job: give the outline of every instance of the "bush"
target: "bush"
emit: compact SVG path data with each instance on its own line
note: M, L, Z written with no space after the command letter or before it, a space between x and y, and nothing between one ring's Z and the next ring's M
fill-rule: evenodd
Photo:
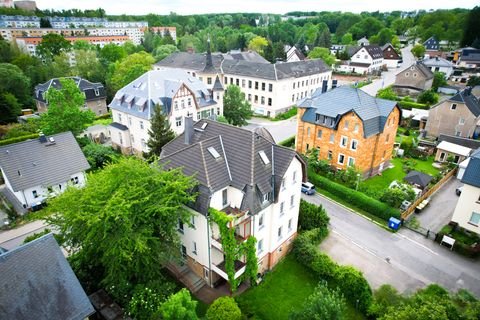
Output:
M365 314L369 307L372 302L372 291L367 281L361 272L357 270L350 266L338 266L334 276L341 290L349 301L356 304L356 307Z
M295 142L296 136L292 136L292 137L286 139L278 143L280 145L286 147L293 148L295 146Z
M196 314L196 307L198 302L192 299L190 294L187 289L183 288L178 292L170 296L160 307L158 315L161 315L161 319L168 320L197 320L198 318ZM158 316L154 316L153 319L159 318Z
M103 168L103 166L114 159L117 153L110 147L101 145L94 143L90 143L82 148L82 150L86 158L90 165L92 170Z
M395 307L400 305L403 301L404 298L398 292L392 285L384 284L374 292L374 299L368 310L368 314L374 318L378 318L384 315L388 307L391 306Z
M429 108L429 106L427 104L411 102L412 101L408 101L402 100L404 101L398 101L397 104L403 109L411 110L412 108L428 110Z
M36 134L31 134L17 137L4 140L0 140L0 146L7 145L15 143L20 142L31 139L35 139L39 137L39 134L35 133Z
M242 319L242 314L240 309L234 299L228 296L224 296L217 299L211 304L207 311L206 316L206 320L238 320Z
M285 120L293 117L297 115L297 107L294 107L283 113L281 113L275 116L275 118L271 119L274 121Z
M439 99L439 95L435 93L435 92L431 90L426 90L428 91L424 91L418 96L417 101L417 102L429 105L432 105L437 103Z
M38 233L35 233L31 235L26 237L23 242L23 244L25 244L41 237L45 235L50 233L51 231L51 230L47 228L42 231Z
M391 217L399 218L400 214L398 210L391 207L362 193L331 181L327 178L318 175L310 171L309 170L308 177L309 175L309 180L319 188L323 189L341 198L345 201L366 212L387 221Z
M300 203L299 218L299 230L309 230L317 228L327 228L329 220L329 218L326 212L321 205L312 204L302 199Z

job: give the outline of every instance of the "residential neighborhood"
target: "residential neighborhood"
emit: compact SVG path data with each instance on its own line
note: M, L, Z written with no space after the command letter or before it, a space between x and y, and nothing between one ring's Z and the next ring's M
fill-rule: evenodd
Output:
M138 320L345 319L480 319L480 6L473 1L428 3L410 1L377 5L353 2L313 4L307 1L240 2L199 5L189 0L162 4L103 2L93 9L88 2L30 0L24 1L0 0L0 146L0 319Z

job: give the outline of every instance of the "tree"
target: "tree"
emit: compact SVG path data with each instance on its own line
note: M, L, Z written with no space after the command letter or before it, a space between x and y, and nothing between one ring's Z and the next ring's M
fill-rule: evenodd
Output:
M197 320L196 309L197 301L193 300L192 299L188 290L183 288L178 292L170 296L160 307L160 314L163 320Z
M249 102L245 100L245 94L241 91L239 87L234 85L230 85L227 89L224 95L223 100L224 112L224 116L227 120L229 124L236 126L242 126L247 124L247 120L251 118L252 114L251 106Z
M399 208L401 203L406 199L406 193L400 188L388 188L383 191L382 197L381 195L380 200L381 201L385 203L394 208Z
M96 170L102 168L109 162L115 159L116 155L115 151L110 147L94 143L89 143L81 149L84 154L91 167L91 169Z
M7 63L0 63L0 79L2 79L0 82L0 93L11 93L17 100L21 105L29 105L31 102L30 86L30 82L28 78L23 74L22 70L15 65Z
M104 65L108 65L109 63L113 63L118 61L124 59L127 55L125 48L112 43L106 45L102 48L100 49L99 53L99 57L102 62Z
M316 320L326 319L337 320L346 319L346 303L342 295L338 289L330 290L325 282L320 282L313 293L307 299L301 310L292 312L289 316L289 320L303 320L318 319Z
M151 69L152 64L155 62L154 58L149 54L143 51L138 53L134 53L128 56L122 60L117 62L113 65L111 74L107 78L107 83L112 91L115 92L131 82Z
M3 39L0 39L0 63L10 63L13 57L13 54L11 46L9 42L4 40Z
M351 45L353 41L353 38L351 33L347 33L343 35L341 39L341 44L344 45Z
M480 85L480 77L478 76L471 76L468 81L467 84L467 86L476 87L474 86Z
M389 86L379 90L378 91L376 96L379 98L389 100L396 101L398 98L392 87L393 86Z
M61 195L49 201L48 211L52 214L47 221L57 229L63 245L75 253L75 258L84 264L97 266L101 286L105 287L115 298L124 299L125 294L132 294L126 287L138 284L147 284L161 276L162 266L173 258L179 256L179 239L177 230L179 221L190 224L192 213L183 206L195 200L195 195L190 192L195 186L194 178L185 176L181 173L181 169L163 170L158 164L151 165L140 159L133 157L121 157L117 163L109 164L102 170L88 176L86 184L83 188L68 187Z
M75 50L75 57L76 63L73 69L73 74L89 80L93 82L105 82L105 71L104 67L101 63L97 56L97 52L92 50L85 50Z
M439 87L446 85L447 85L447 81L445 77L445 73L441 72L434 72L434 76L432 84L432 90L437 91Z
M463 36L461 40L461 46L464 47L468 46L473 45L474 41L480 39L480 26L478 22L480 21L480 6L475 6L469 13L467 19L466 24L463 30Z
M159 156L161 152L164 145L170 141L175 137L175 133L171 129L168 120L162 110L162 108L160 105L156 105L154 110L154 114L151 120L151 126L148 132L149 136L149 140L147 141L147 145L149 149L149 157Z
M40 20L40 28L52 28L52 26L49 19L47 18L45 18L41 17Z
M159 61L163 59L171 54L175 52L178 52L178 50L176 46L171 44L164 44L166 45L161 45L155 48L152 53L155 59L155 61Z
M211 304L207 311L206 316L206 320L238 320L242 319L242 315L241 311L236 302L233 298L228 296L224 296L217 299Z
M420 44L416 44L411 50L412 54L417 58L419 59L423 57L425 53L426 50L424 46Z
M17 118L21 113L21 107L14 95L5 91L4 93L0 93L0 124L6 124L10 123L17 122Z
M69 41L68 41L61 35L53 33L50 33L42 36L42 41L37 45L36 49L36 53L40 56L45 59L51 60L55 56L63 52L69 51L71 49L71 45Z
M299 229L304 230L309 230L317 228L328 228L329 218L324 208L320 205L312 204L302 199L300 203L299 218Z
M423 103L428 105L432 105L437 103L439 99L439 96L434 91L430 90L426 90L426 91L421 92L419 96L417 98L417 102L419 103Z
M34 86L38 84L46 81L49 77L50 65L42 62L39 58L30 55L25 53L21 53L13 59L11 63L17 66L22 70L26 77L30 79L30 87L29 92L33 92Z
M61 89L57 89L52 87L46 92L46 99L48 102L48 107L47 112L42 114L40 120L43 133L48 135L67 131L71 131L76 136L80 134L84 129L86 125L92 123L96 115L90 110L81 111L81 109L85 103L85 97L72 79L60 79Z
M329 49L320 47L314 47L308 54L308 58L313 59L322 59L328 66L332 66L335 62L336 60L335 56L331 54Z
M248 44L248 49L255 51L260 54L264 54L263 53L264 48L268 45L268 42L266 38L259 36L257 36L250 40L250 41Z
M315 42L315 47L331 48L331 36L330 32L328 28L325 28L324 30L319 33Z
M383 285L374 292L374 301L370 306L368 310L368 314L374 318L378 318L384 315L388 307L392 306L396 307L403 303L404 299L397 291L393 286L387 284Z
M53 57L53 61L50 64L50 73L51 77L59 78L62 77L67 77L72 75L72 70L70 62L70 58L69 54L65 52L61 52L61 53Z

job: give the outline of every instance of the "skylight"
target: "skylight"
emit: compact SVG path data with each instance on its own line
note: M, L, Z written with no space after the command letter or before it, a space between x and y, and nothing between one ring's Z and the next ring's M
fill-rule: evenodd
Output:
M214 147L211 147L207 148L207 149L212 156L216 159L217 159L221 156L220 155L216 150Z
M208 123L206 122L202 125L201 129L203 130L207 127Z
M259 154L264 164L266 165L270 163L270 161L263 150L259 151Z

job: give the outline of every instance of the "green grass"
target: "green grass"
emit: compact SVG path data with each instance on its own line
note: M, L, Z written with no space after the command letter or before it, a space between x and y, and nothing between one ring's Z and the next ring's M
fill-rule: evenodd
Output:
M249 318L268 320L277 320L288 319L289 313L293 310L297 310L301 309L303 304L308 296L312 294L318 282L313 273L296 261L292 255L288 255L285 259L276 266L274 270L266 275L264 281L258 286L250 289L236 298L237 301L244 314ZM352 306L348 306L346 319L365 319L362 315L357 312Z
M474 235L469 235L462 231L457 229L458 230L453 230L453 227L449 225L445 225L441 230L442 233L449 234L455 239L459 242L469 246L479 242L480 241L480 237L478 237Z
M103 125L108 125L112 123L113 122L112 118L109 118L105 119L97 119L90 125L87 126L100 125L98 124Z

